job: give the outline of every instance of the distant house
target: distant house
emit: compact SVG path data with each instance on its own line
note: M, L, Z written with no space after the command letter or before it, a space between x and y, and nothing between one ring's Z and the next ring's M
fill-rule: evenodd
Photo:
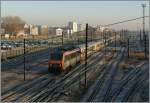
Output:
M10 36L10 34L5 34L5 38L8 39Z
M26 24L24 26L24 34L30 34L30 25Z
M97 32L102 32L107 29L109 28L102 26L97 26L96 29Z
M0 34L5 34L5 29L3 28L0 29Z
M30 34L33 35L38 35L39 33L39 28L40 27L36 26L31 25L30 28Z
M56 29L56 35L62 35L63 31L61 28L57 28L59 29Z
M24 30L22 30L18 32L16 36L27 36L29 34L25 34Z
M40 29L40 35L48 35L49 33L49 29L47 25L42 25Z
M52 36L56 35L56 29L58 28L50 27L48 28L49 32L49 35L51 36L54 35Z

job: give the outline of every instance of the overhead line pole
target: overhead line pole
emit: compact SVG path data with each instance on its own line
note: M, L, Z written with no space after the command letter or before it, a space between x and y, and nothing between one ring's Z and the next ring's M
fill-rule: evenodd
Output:
M104 52L105 56L105 64L106 62L106 32L104 32L104 36L105 44L105 54Z
M25 78L26 72L26 68L25 70L26 67L25 62L26 58L25 57L26 53L25 50L26 52L25 47L25 37L24 40L24 82L26 80L26 76Z
M140 30L140 43L141 41L141 28Z
M62 31L62 48L63 46L63 35L64 33Z
M127 46L128 44L127 48L128 54L128 59L129 57L129 51L130 53L129 48L129 44L130 46L129 41L129 36L127 39Z
M86 24L86 34L85 47L85 89L86 87L86 82L87 82L86 78L86 74L87 70L86 72L87 68L87 53L88 41L88 24Z
M116 35L117 33L115 31L115 53L117 51L116 48Z
M142 4L143 12L143 30L144 42L144 48L145 56L145 60L147 58L146 53L147 49L146 51L146 40L145 27L145 9L146 5L144 4Z

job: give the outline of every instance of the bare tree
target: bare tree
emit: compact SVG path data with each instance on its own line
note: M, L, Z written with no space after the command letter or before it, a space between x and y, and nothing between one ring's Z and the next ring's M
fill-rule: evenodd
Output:
M21 17L15 16L5 16L7 17L3 17L1 18L2 22L1 24L2 28L6 29L5 30L5 33L14 34L15 34L21 30L23 30L25 22L25 21L20 18Z

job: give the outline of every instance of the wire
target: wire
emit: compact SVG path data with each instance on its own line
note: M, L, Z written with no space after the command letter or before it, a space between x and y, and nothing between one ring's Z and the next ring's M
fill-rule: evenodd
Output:
M105 26L110 26L122 23L132 21L137 20L143 18L143 17L144 16L132 19L121 21L115 23L104 25ZM146 16L144 17L148 17L150 16Z

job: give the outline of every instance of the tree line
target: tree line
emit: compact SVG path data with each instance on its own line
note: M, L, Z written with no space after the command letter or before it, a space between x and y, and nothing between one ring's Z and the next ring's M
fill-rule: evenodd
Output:
M5 31L5 33L11 34L15 34L19 32L21 29L22 31L26 22L23 20L18 16L5 16L7 17L2 17L1 20L1 29L2 27Z

